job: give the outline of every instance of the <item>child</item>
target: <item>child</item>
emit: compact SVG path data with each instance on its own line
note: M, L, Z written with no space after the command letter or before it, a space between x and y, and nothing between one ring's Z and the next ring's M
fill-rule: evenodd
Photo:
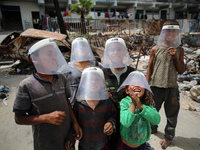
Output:
M178 22L174 20L169 20L164 23L160 36L159 36L157 45L152 48L146 77L149 83L154 94L153 98L155 101L157 111L159 111L164 102L164 107L167 120L167 124L165 128L165 132L164 139L162 139L160 143L162 148L166 149L173 139L175 135L175 130L177 122L178 115L180 107L179 99L179 93L177 81L177 73L181 74L185 71L184 62L183 57L184 59L184 49L180 46L181 42L180 34L180 30ZM151 130L152 128L152 134L157 132L158 125L152 125Z
M137 71L135 71L130 73L126 79L120 87L119 90L123 87L126 86L125 91L128 96L127 96L121 100L120 105L120 131L121 139L119 139L118 145L118 149L121 150L125 149L130 150L145 150L146 146L146 142L150 139L151 132L150 123L156 125L160 123L160 116L156 109L154 108L153 104L153 100L151 96L151 90L147 82L145 77L142 72Z
M87 40L88 39L82 38L84 37L80 37L73 40L72 45L71 56L69 64L71 73L72 73L71 78L71 93L70 102L72 106L73 106L76 99L76 96L80 80L82 72L85 68L92 65L101 66L100 62L95 61L95 58L93 54L89 44Z
M109 98L108 91L107 93L105 82L103 71L99 68L95 67L91 67L84 69L84 70L82 74L77 94L77 100L74 105L73 109L76 117L79 123L83 130L83 136L79 144L79 149L84 150L109 150L108 139L108 135L110 135L114 132L115 124L116 111L113 105L111 100Z
M130 67L130 59L125 42L122 38L111 38L106 41L105 48L105 50L102 64L104 68L103 69L107 86L107 89L113 101L113 103L117 111L117 115L116 132L112 134L110 142L109 141L110 146L110 150L116 150L115 145L116 147L117 140L120 135L120 122L119 124L120 118L120 113L119 104L120 100L124 97L125 93L123 89L118 92L117 90L119 87L124 81L130 72L134 71L134 68Z
M73 128L75 129L77 137L81 138L82 134L82 130L78 124L71 107L70 103L68 99L70 96L70 84L68 80L61 74L69 72L69 68L65 60L56 43L53 39L45 39L38 42L32 46L29 50L29 54L31 62L33 62L36 70L32 75L20 82L17 93L13 108L13 112L15 113L15 120L17 124L24 125L32 125L34 146L34 150L53 150L57 149L61 150L65 150L65 143L67 138L69 138L68 133L71 127L71 123L73 124Z

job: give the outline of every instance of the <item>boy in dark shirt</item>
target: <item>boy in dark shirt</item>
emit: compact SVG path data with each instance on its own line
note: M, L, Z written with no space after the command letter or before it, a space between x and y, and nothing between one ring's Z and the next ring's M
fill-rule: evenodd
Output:
M82 72L86 67L91 66L97 66L101 68L101 66L100 62L95 61L95 58L88 42L87 39L86 39L82 37L77 37L79 38L74 39L72 43L71 57L70 60L69 64L70 70L72 74L71 75L71 93L70 102L72 106L74 105L76 98L76 96L80 80Z
M77 94L77 99L73 107L76 118L83 130L83 136L79 144L79 149L84 150L109 150L108 137L108 135L111 135L114 131L114 130L116 119L115 120L116 115L116 111L114 107L106 89L106 86L103 72L100 68L94 67L85 68L82 74Z
M117 141L120 136L120 109L119 104L122 98L124 98L126 94L124 89L117 91L119 87L123 82L129 74L131 72L135 70L135 69L129 66L130 64L130 59L125 42L122 38L111 38L106 41L105 48L102 65L104 66L103 71L105 76L105 80L107 85L107 89L110 94L110 96L113 101L112 101L117 111L116 129L116 133L114 133L111 137L110 146L110 150L115 150L115 148Z
M53 150L57 149L61 150L65 150L65 143L68 137L68 133L71 127L71 123L76 132L76 136L80 139L82 136L82 130L77 122L68 99L70 96L70 84L67 80L62 73L70 72L68 66L63 56L58 47L53 39L45 39L38 42L32 46L29 50L30 59L34 64L36 71L32 75L20 82L17 93L13 108L13 112L15 113L15 120L17 124L24 125L32 125L34 145L34 150Z

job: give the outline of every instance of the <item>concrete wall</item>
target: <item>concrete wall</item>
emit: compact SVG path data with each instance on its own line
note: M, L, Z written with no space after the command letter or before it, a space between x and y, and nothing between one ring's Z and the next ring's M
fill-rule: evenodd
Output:
M14 1L0 1L0 5L16 6L19 6L20 8L21 13L21 17L23 29L23 30L27 29L25 27L25 22L26 22L28 26L29 23L31 28L33 27L32 16L31 12L34 11L38 11L39 13L40 9L39 6L37 2L22 2L16 1L18 2Z
M174 9L170 9L170 19L174 19L175 17L175 13ZM160 19L161 14L161 10L160 9L159 13L154 13L154 19ZM131 8L127 9L128 14L129 13L132 13L134 17L135 11L135 9L134 8ZM152 13L148 13L147 16L148 19L153 19ZM138 6L136 10L145 10L145 8L144 7L140 7ZM167 11L167 20L169 16L168 17L169 11L168 7L167 9L162 9Z

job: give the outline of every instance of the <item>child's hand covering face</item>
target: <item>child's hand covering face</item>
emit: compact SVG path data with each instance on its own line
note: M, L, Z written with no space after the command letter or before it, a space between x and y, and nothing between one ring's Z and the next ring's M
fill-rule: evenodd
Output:
M144 95L145 89L139 86L137 86L129 85L127 89L126 88L126 93L129 94L130 98L131 96L132 102L132 103L140 109L141 109L142 111L143 107L141 103L140 98Z

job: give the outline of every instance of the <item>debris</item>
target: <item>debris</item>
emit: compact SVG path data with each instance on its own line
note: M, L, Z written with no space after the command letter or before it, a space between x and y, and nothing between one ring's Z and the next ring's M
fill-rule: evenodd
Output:
M192 79L192 77L189 73L185 73L181 75L179 73L178 76L177 81L181 82L186 81L191 81Z
M196 110L192 104L190 103L188 103L189 107L190 112L191 111L195 111Z
M200 32L189 32L191 33L186 33L182 35L182 44L186 44L191 47L199 47L200 45L200 39L199 41L200 37L199 39L200 35Z
M0 92L9 92L9 88L6 87L2 85L0 87Z
M198 111L200 111L200 107L196 107L196 109L195 107L196 111L200 112Z
M198 102L200 102L200 85L196 86L193 86L190 90L190 95L189 96L194 100Z
M6 94L2 93L0 93L0 99L2 99L6 98Z
M181 102L181 105L183 109L192 111L196 111L196 109L191 103Z
M3 102L6 107L8 105L6 101L8 98L9 97L7 97L3 99Z
M184 102L181 102L181 105L183 109L188 110L189 108L189 107L188 103Z
M8 98L8 97L5 93L9 92L9 88L5 87L7 86L1 85L0 86L0 99L4 104L6 107L8 105L6 101Z
M15 62L12 60L0 60L0 65L4 65L13 64Z
M71 50L70 45L71 47L71 43L66 39L67 35L48 31L39 30L31 28L29 28L21 33L13 32L6 36L3 40L0 45L0 54L1 58L8 59L25 61L29 63L30 63L28 59L28 51L31 46L39 40L46 38L54 38L59 47L62 52L67 52Z
M9 68L20 63L20 60L17 60L17 61L10 65L4 65L0 66L0 69L4 69Z

